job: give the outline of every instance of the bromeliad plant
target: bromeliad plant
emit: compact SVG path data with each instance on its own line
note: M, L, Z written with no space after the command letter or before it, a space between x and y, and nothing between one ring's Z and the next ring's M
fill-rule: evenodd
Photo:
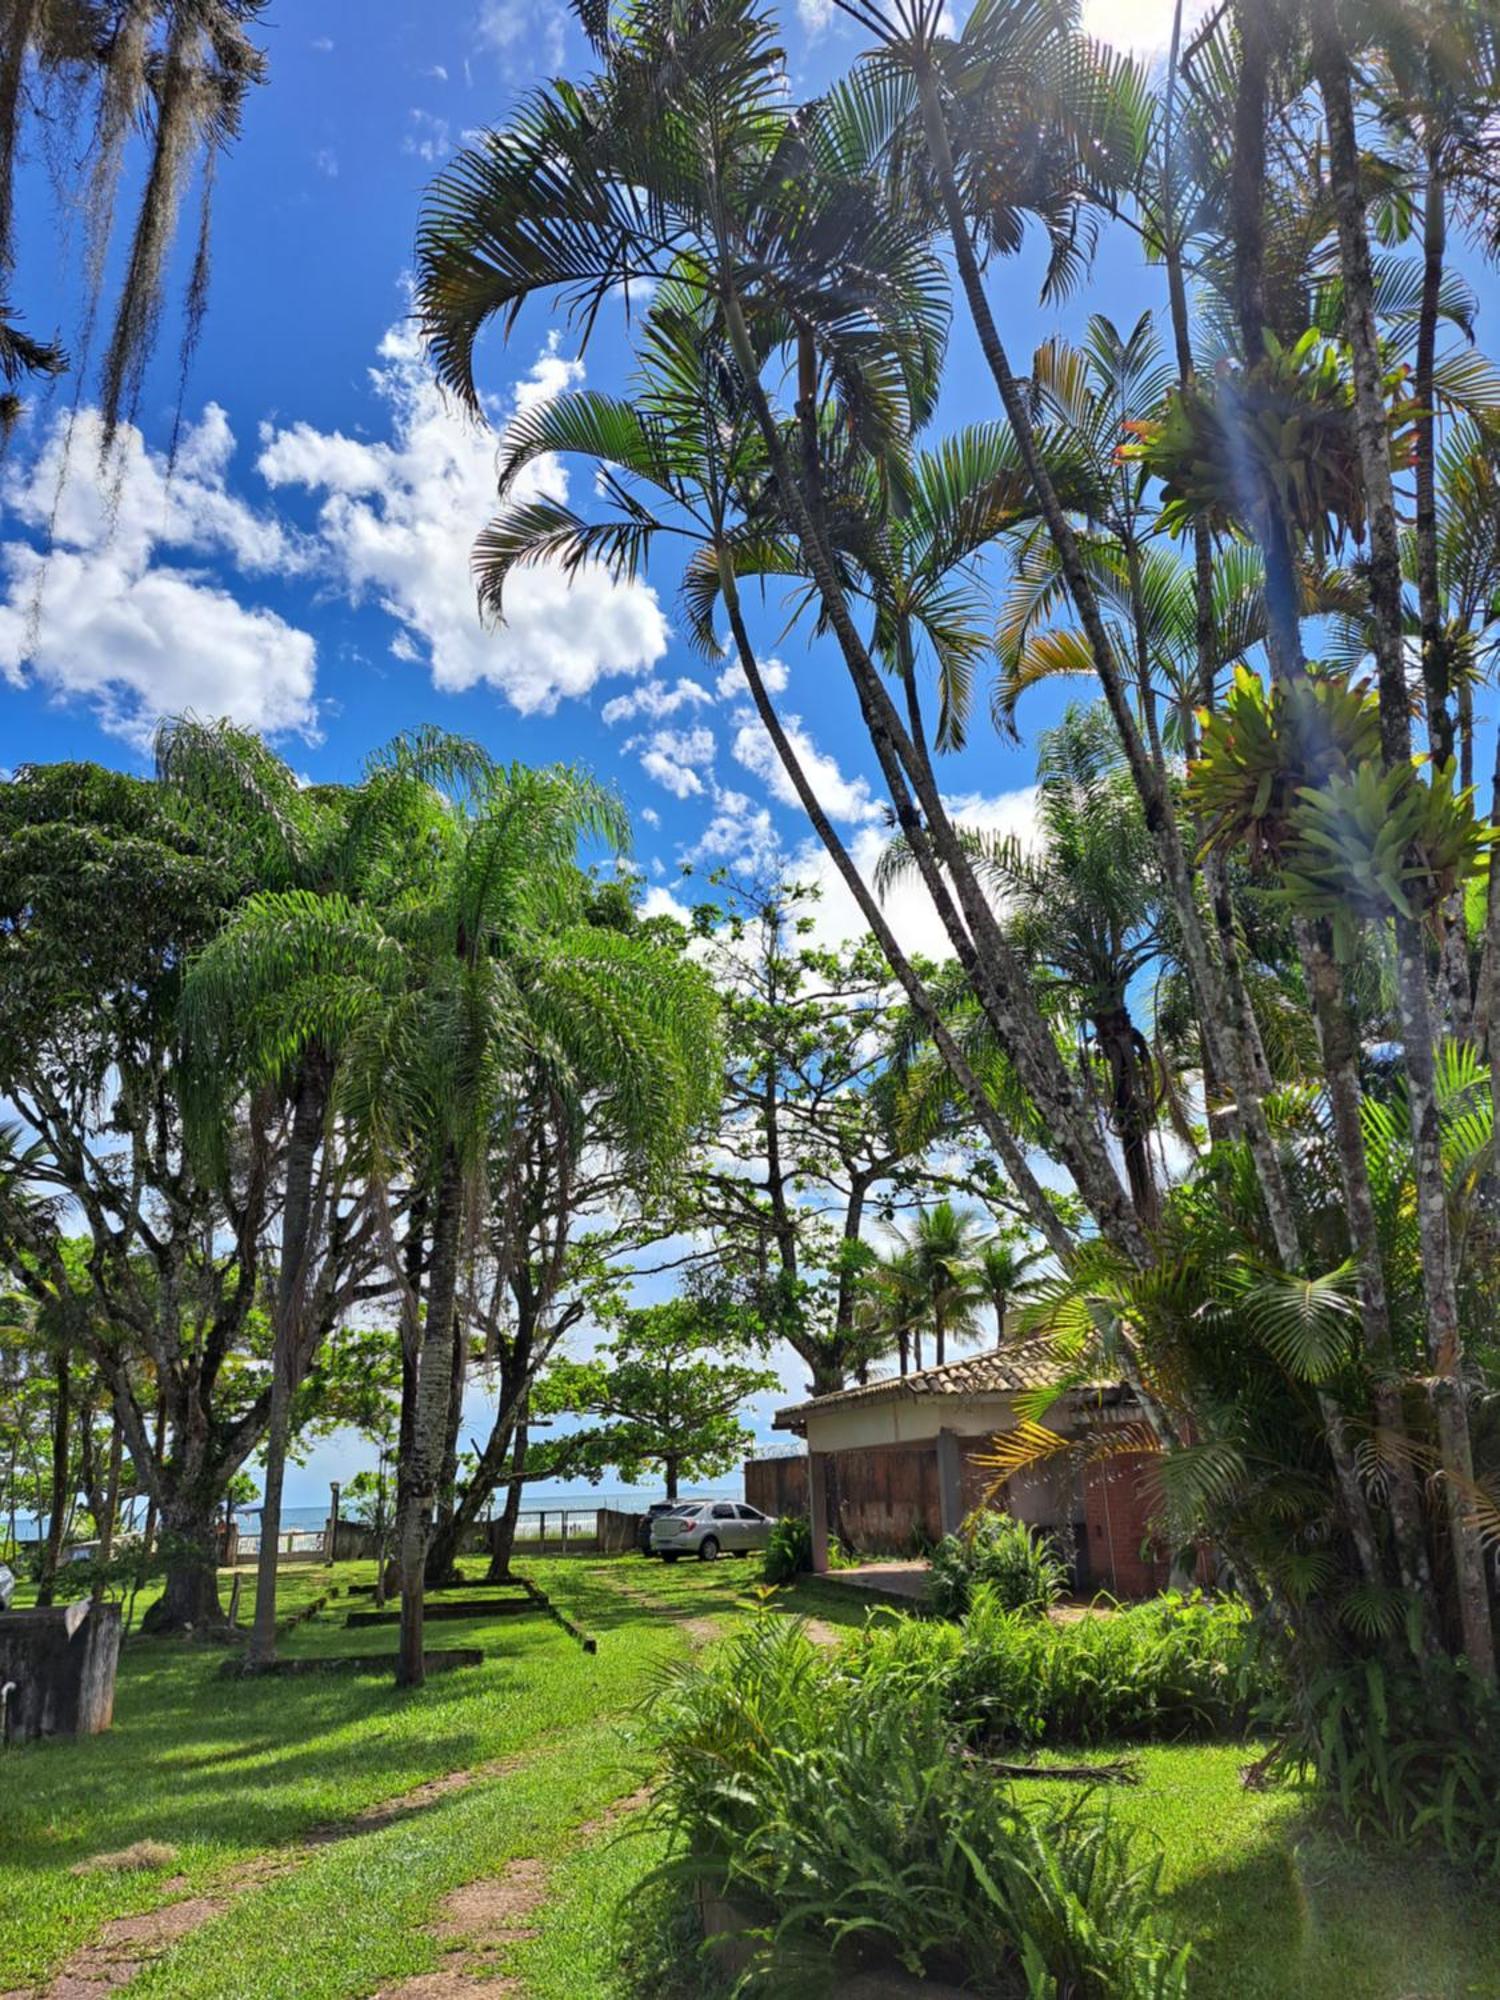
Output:
M675 1672L657 1696L652 1719L663 1766L653 1812L676 1839L666 1870L747 1908L758 1949L746 1982L752 1991L785 1992L792 1975L826 1980L838 1964L892 1964L992 1995L1075 1996L1077 2000L1184 2000L1188 1952L1170 1940L1155 1910L1159 1865L1085 1805L1025 1806L981 1763L959 1754L960 1739L940 1677L859 1677L829 1662L794 1623L774 1617L758 1621L716 1650L710 1663Z

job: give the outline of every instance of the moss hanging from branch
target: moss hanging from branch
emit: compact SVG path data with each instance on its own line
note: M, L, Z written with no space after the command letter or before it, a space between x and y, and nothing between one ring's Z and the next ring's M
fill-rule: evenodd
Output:
M15 287L14 190L23 147L25 115L49 129L82 92L92 92L79 359L86 362L103 288L127 140L134 129L142 130L150 150L124 275L111 307L111 331L98 384L105 446L133 413L164 311L164 280L185 194L197 169L204 189L197 242L184 305L181 372L184 376L201 329L207 296L209 194L216 159L238 132L245 93L265 76L264 57L248 35L266 0L6 0L0 0L0 279Z

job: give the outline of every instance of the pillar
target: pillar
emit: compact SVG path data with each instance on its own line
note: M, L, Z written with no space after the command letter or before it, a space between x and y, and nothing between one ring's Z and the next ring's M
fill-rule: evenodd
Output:
M827 1574L829 1567L827 1460L826 1454L810 1452L808 1461L812 1567L814 1574Z
M940 1525L943 1535L956 1534L963 1519L962 1462L959 1436L951 1430L941 1429L936 1439L939 1492Z

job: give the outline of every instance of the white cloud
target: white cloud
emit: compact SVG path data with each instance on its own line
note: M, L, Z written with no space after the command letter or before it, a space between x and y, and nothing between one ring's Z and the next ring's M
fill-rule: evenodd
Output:
M1176 0L1084 0L1081 23L1085 32L1126 51L1147 57L1167 52L1170 42ZM1212 0L1186 0L1183 11L1183 43L1193 35L1208 12Z
M402 139L401 146L403 153L420 159L428 164L438 164L453 151L451 126L447 119L418 107L411 109L408 115L408 128Z
M749 688L741 665L735 659L722 670L716 682L716 691L721 699L742 699L748 701L750 697ZM788 684L789 670L784 662L774 657L759 662L761 678L768 692L773 695L783 692Z
M318 172L329 178L337 178L339 174L339 163L336 151L329 146L318 150L314 155L314 165Z
M642 917L668 916L685 925L691 925L692 915L691 910L668 890L659 885L654 885L647 890L639 905Z
M855 901L822 843L808 838L786 864L789 876L818 885L821 895L812 912L816 940L828 946L862 935L867 927ZM940 960L952 955L947 935L924 887L914 872L890 887L881 905L898 941L908 953ZM1014 835L1029 846L1036 838L1036 794L1032 786L992 797L968 795L944 800L951 818L961 826ZM883 829L864 825L851 839L848 850L863 880L873 886L875 868L889 837Z
M700 772L712 764L717 749L713 732L702 725L686 730L658 729L649 736L632 739L624 748L640 750L640 763L646 774L680 799L703 795L706 786Z
M746 794L724 788L715 793L713 817L696 842L683 853L687 861L728 862L751 871L778 864L782 857L781 845L769 808L757 807Z
M673 715L686 706L710 705L714 699L700 684L687 678L680 678L670 689L662 679L653 678L628 694L615 697L604 703L600 711L601 719L609 725L640 716L656 719Z
M52 525L52 553L45 560L31 543L17 538L0 545L0 672L13 686L40 686L59 702L86 701L104 728L143 748L161 716L190 709L268 732L315 733L315 640L271 610L240 603L223 581L192 560L207 558L248 578L306 570L310 551L299 537L231 492L227 480L235 442L223 410L212 403L183 437L173 474L132 428L119 435L114 461L101 473L98 420L92 411L80 413L62 486L66 418L59 418L30 468L13 471L2 492L9 516L41 536Z
M554 0L482 0L477 21L477 43L480 51L498 56L504 71L525 67L529 72L558 70L564 59L566 22L563 8Z
M650 806L640 808L639 816L645 823L654 828L659 828L662 819L656 809ZM661 864L653 859L653 867L660 869Z
M324 54L331 53L335 46L333 39L325 35L314 38L310 44L311 48L316 52Z
M479 621L468 559L474 535L495 509L494 436L455 413L432 380L414 332L399 327L386 336L372 382L389 415L390 441L366 442L301 423L264 432L258 469L274 487L301 486L321 495L317 540L322 571L354 599L375 598L400 626L394 648L400 658L426 657L437 688L458 691L488 683L522 713L550 712L562 697L586 694L602 677L648 670L667 650L668 626L653 591L640 583L615 582L600 568L585 568L570 581L552 566L525 569L507 587L505 625L488 631ZM513 392L513 407L527 409L582 379L582 364L563 358L552 344ZM567 497L567 474L556 459L538 460L516 484L515 498Z
M435 81L445 83L449 80L449 74L445 66L441 64L433 64L423 69L419 72L424 78Z
M781 717L783 728L808 780L824 809L836 821L857 824L877 819L881 814L864 777L846 778L833 757L817 749L798 716L788 715ZM768 784L773 796L784 805L800 806L798 795L758 717L750 710L735 711L739 725L731 751L741 765Z
M800 22L809 38L817 38L828 28L834 16L834 0L797 0L797 11Z

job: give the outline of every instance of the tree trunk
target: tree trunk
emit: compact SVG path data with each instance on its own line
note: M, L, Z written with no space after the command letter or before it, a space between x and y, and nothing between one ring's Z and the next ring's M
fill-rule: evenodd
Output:
M898 822L959 961L1001 1045L1008 1051L1053 1136L1054 1147L1103 1233L1139 1262L1145 1253L1139 1223L1095 1129L1091 1114L1039 1011L1031 987L952 826L928 761L916 752L852 618L833 560L796 480L758 373L755 353L737 296L730 290L724 298L726 322L737 365L755 411L781 497L791 512L813 582L845 661Z
M528 1446L528 1429L524 1417L516 1426L511 1458L511 1480L507 1490L501 1518L491 1542L491 1556L486 1578L487 1582L503 1582L511 1579L511 1565L524 1487L523 1478Z
M1296 1240L1277 1155L1267 1129L1251 1053L1240 1033L1240 1011L1231 1007L1200 913L1194 882L1165 771L1156 766L1142 741L1095 593L1070 524L1036 446L1027 400L1015 379L988 302L962 202L934 74L926 68L918 77L928 151L938 182L959 278L984 357L994 380L1053 543L1161 862L1163 878L1178 925L1180 944L1214 1069L1230 1079L1283 1257L1295 1254ZM1140 1262L1148 1255L1138 1236L1122 1246Z
M315 1165L322 1138L328 1099L327 1066L319 1053L310 1053L298 1076L288 1148L280 1266L276 1294L270 1411L264 1448L265 1459L254 1617L246 1654L246 1666L258 1671L274 1663L276 1647L278 1563L286 1453L290 1444L292 1401L304 1369L306 1293L312 1246Z
M1387 768L1410 770L1412 745L1405 676L1399 537L1392 481L1381 360L1375 319L1373 268L1363 199L1349 65L1332 0L1318 0L1313 10L1313 64L1325 107L1332 188L1338 225L1346 323L1355 380L1355 424L1369 525L1368 569L1383 748ZM1473 1470L1455 1277L1436 1099L1433 1026L1421 925L1399 914L1395 917L1399 1003L1414 1154L1432 1392L1436 1409L1464 1649L1475 1674L1493 1683L1496 1663L1483 1544L1473 1513Z
M56 1580L71 1503L71 1401L70 1350L64 1347L59 1350L57 1362L57 1386L51 1435L51 1491L47 1533L43 1546L36 1601L38 1607L50 1606L53 1601Z
M425 1323L416 1371L416 1388L409 1446L400 1468L398 1483L398 1549L401 1585L400 1647L396 1675L397 1685L420 1688L424 1683L424 1598L426 1557L432 1530L451 1393L453 1339L463 1201L462 1177L456 1152L451 1143L445 1149L435 1207L431 1266Z
M141 1620L141 1631L160 1634L178 1632L222 1634L227 1628L217 1584L217 1530L218 1495L210 1490L190 1489L163 1502L160 1517L160 1532L169 1557L162 1594Z
M1134 1206L1148 1227L1154 1227L1158 1212L1159 1198L1149 1144L1154 1121L1141 1075L1137 1032L1126 1007L1122 1005L1101 1010L1095 1019L1095 1028L1110 1076L1112 1122L1120 1143Z
M112 1417L110 1444L107 1467L103 1514L99 1522L99 1563L101 1570L112 1561L119 1513L123 1458L123 1430L117 1410ZM102 1602L104 1586L102 1576L95 1586L94 1602Z
M1305 978L1312 998L1331 1113L1348 1229L1358 1275L1364 1352L1378 1424L1390 1443L1390 1505L1401 1583L1424 1607L1431 1637L1439 1624L1422 1521L1422 1513L1399 1391L1377 1218L1369 1178L1361 1108L1357 1032L1343 990L1326 926L1298 925ZM1368 1512L1362 1489L1340 1461L1344 1435L1342 1419L1330 1427L1325 1407L1325 1426L1346 1493L1346 1504L1363 1516Z
M456 1561L463 1530L477 1515L477 1502L469 1511L468 1516L461 1524L458 1518L457 1479L463 1404L467 1378L467 1341L463 1336L455 1319L450 1368L449 1397L438 1486L438 1498L434 1531L427 1555L426 1573L428 1589L451 1583L457 1574ZM478 1482L477 1477L470 1482L469 1495L473 1495Z
M167 1400L165 1388L159 1384L156 1406L151 1450L152 1464L149 1474L145 1468L138 1468L138 1476L145 1476L147 1484L147 1504L142 1539L142 1550L146 1558L150 1556L155 1546L159 1513L157 1494L158 1480L164 1461L167 1415Z
M668 1457L664 1462L665 1486L665 1496L668 1501L675 1501L678 1497L678 1463L676 1459Z
M1032 1219L1065 1268L1071 1263L1073 1244L1014 1137L953 1038L934 999L900 945L878 901L859 872L812 787L768 693L744 622L733 572L726 561L721 563L721 584L736 651L756 709L808 818L886 957L888 964L923 1022Z

